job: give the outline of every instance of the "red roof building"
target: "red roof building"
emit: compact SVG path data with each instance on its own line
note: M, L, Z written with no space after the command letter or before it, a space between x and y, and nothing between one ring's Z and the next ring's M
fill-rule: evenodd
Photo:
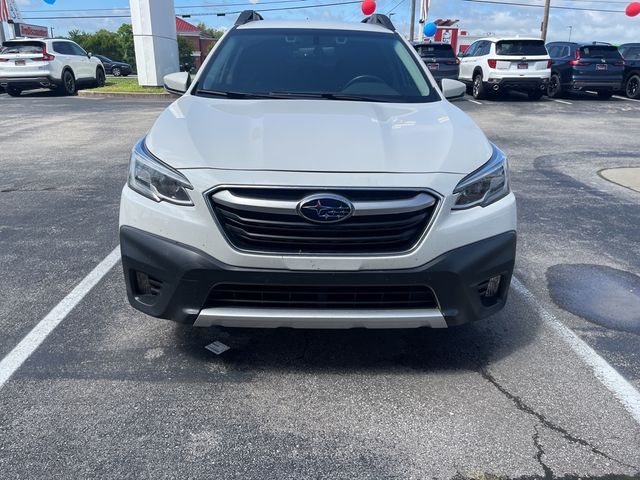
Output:
M196 26L188 22L181 18L176 17L176 25L177 35L188 39L192 46L193 51L192 52L193 64L196 69L200 68L208 53L216 41L210 34L202 30Z

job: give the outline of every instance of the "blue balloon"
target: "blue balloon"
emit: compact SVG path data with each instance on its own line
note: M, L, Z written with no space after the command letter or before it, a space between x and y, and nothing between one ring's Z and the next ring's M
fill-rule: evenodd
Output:
M424 25L424 27L423 31L425 36L427 37L431 37L435 35L437 31L437 26L435 23L431 22Z
M54 4L56 0L44 0L45 2L46 3L50 5L53 5Z

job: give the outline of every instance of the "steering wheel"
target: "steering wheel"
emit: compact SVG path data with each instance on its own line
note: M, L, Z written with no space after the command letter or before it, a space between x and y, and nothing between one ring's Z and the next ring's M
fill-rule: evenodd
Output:
M387 84L384 80L377 76L373 75L369 75L365 74L366 75L361 75L357 76L352 79L345 85L344 89L346 89L353 85L353 84L365 81L372 81L376 83L382 83Z

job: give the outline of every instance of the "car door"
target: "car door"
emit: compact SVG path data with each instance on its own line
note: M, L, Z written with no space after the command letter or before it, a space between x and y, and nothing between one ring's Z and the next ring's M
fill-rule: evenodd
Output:
M467 80L470 81L473 70L473 63L475 60L475 53L481 41L475 42L468 48L463 57L460 58L460 66L459 79Z
M76 77L80 79L90 79L95 78L94 63L90 59L86 51L76 44L70 42L69 44L74 54L74 64L78 66L73 68L76 73Z
M61 75L62 68L65 66L71 67L75 74L76 70L74 64L75 57L71 48L70 42L64 41L54 41L52 45L55 53L56 59L59 63L60 67L58 74Z

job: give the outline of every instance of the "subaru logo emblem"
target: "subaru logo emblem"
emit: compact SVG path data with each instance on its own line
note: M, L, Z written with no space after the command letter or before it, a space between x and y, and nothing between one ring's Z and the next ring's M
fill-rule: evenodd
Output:
M339 195L331 194L315 194L307 197L300 201L297 207L298 214L304 219L314 223L335 223L344 221L354 214L354 206L349 200Z

